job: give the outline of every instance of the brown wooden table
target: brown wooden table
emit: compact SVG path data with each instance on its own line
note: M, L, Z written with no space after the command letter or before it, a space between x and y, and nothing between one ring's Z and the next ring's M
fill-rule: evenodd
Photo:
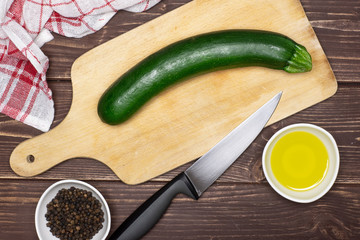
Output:
M337 93L332 97L326 100L266 128L251 146L211 188L197 202L182 195L178 196L158 224L142 239L180 239L212 239L360 239L360 66L360 0L301 0L307 15L319 39L337 78L339 86ZM9 167L9 158L12 151L20 142L42 133L4 115L0 115L0 239L28 240L37 238L34 222L34 215L37 202L45 189L54 182L63 179L79 179L87 182L99 189L107 200L112 214L112 225L111 232L144 201L167 182L190 165L188 164L140 185L129 186L121 182L110 169L95 160L77 158L63 163L36 177L26 178L17 176ZM321 200L308 204L298 204L285 199L276 194L266 181L262 171L261 160L262 151L268 139L278 130L287 125L300 122L316 124L326 129L333 135L339 146L341 161L338 177L332 189ZM53 92L55 104L55 118L52 128L58 125L68 113L72 98L72 88L70 76L70 68L75 59L92 48L188 2L190 0L164 0L148 12L135 14L121 11L100 31L80 39L73 39L55 35L55 39L41 48L50 59L50 66L47 76L49 85Z

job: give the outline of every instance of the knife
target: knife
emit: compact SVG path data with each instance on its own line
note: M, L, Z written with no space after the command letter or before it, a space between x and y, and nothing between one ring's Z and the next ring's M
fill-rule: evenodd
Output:
M255 139L265 126L275 110L281 98L282 92L280 92L244 121L185 171L181 173L159 190L130 215L115 231L108 240L134 240L139 239L149 231L158 221L165 212L172 200L178 193L182 193L192 198L197 200L207 188L211 186L227 169L248 147Z

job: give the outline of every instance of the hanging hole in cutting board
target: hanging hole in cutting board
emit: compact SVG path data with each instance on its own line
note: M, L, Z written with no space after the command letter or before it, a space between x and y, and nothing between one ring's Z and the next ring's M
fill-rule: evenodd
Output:
M27 162L29 163L33 163L35 161L35 157L32 155L28 155L26 158Z

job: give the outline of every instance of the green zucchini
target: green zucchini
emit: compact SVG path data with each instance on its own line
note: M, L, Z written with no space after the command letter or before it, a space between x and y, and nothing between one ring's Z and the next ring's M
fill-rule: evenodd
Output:
M290 73L296 73L310 71L312 68L312 62L311 57L304 46L298 44L286 36L277 33L258 30L225 30L223 31L211 32L191 37L174 43L152 54L140 62L124 74L107 89L100 99L98 105L98 114L103 122L113 125L121 123L128 119L150 99L166 88L177 82L184 80L197 75L223 69L252 66L257 66L283 70Z

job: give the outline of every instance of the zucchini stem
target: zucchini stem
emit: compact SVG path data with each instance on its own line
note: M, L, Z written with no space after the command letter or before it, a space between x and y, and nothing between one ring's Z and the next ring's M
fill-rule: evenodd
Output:
M288 62L288 64L284 69L286 72L291 73L298 73L311 71L312 67L312 61L311 56L308 52L304 46L296 44L295 46L295 50L291 58Z

